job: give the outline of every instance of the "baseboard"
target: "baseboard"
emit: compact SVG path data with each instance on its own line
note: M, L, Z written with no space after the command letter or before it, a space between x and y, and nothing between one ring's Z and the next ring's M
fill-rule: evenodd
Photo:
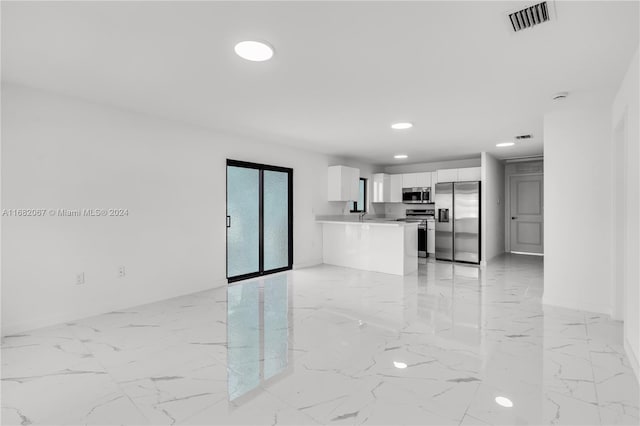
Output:
M7 322L5 319L2 323L2 338L13 335L23 333L34 330L51 327L78 320L84 318L88 318L92 316L83 316L80 318L68 315L58 315L45 318L31 318L26 321L21 321L13 323Z
M309 262L299 263L294 264L293 267L294 270L307 268L316 266L320 265L324 262L321 259L319 260Z
M595 304L581 303L573 301L559 301L551 300L543 295L542 301L543 305L551 306L581 311L597 313L604 314L611 316L612 312L612 307L609 305L601 304Z
M120 305L113 305L106 309L102 309L96 312L87 312L72 314L64 314L37 318L31 317L25 321L20 321L11 323L5 320L2 321L2 337L8 336L29 331L56 326L120 310L130 309L136 307L151 304L178 297L194 294L213 289L222 287L227 285L227 281L224 277L223 279L215 279L201 289L192 289L185 293L179 293L160 296L156 298L134 302L130 304Z
M515 254L524 255L535 256L544 257L544 253L536 253L528 252L514 251L510 251L510 253Z
M624 341L624 348L625 352L634 372L637 381L640 385L640 365L637 357L628 341L625 336Z
M486 258L480 262L481 267L482 266L486 266L495 259L496 259L504 255L510 253L506 251L501 251L503 252L498 252L489 258Z

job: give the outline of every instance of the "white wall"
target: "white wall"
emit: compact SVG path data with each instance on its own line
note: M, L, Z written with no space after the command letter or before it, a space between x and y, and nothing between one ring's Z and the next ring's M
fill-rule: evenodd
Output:
M505 170L504 163L488 153L484 152L481 154L482 188L481 209L482 261L486 262L505 252L505 210L504 206L505 198Z
M604 203L603 208L592 208L594 197L607 197L611 189L610 139L611 133L610 104L600 101L600 96L575 93L564 101L555 105L555 109L544 116L544 152L545 234L544 303L578 309L611 314L610 296L612 259L611 252L612 212Z
M616 258L621 255L624 272L614 269L610 279L614 284L622 277L623 287L621 298L624 303L623 312L625 348L636 373L636 377L640 380L640 367L638 361L640 357L640 263L640 198L640 127L639 120L640 114L639 97L640 55L637 49L613 103L611 120L613 131L622 130L622 138L612 137L613 144L624 143L622 161L613 162L614 170L622 169L624 186L614 180L611 205L618 206L617 200L621 200L624 209L622 229L623 241L621 253L616 253ZM615 153L617 146L612 146L611 151Z
M22 87L3 85L2 96L2 208L128 208L130 216L117 218L61 217L2 217L2 333L8 334L202 290L225 283L225 170L227 158L291 167L294 171L294 261L296 267L322 263L322 229L313 220L317 214L340 214L344 203L327 203L327 167L340 161L320 154L218 134L208 130ZM75 285L76 274L84 271L86 284ZM117 267L126 266L126 278L117 278Z

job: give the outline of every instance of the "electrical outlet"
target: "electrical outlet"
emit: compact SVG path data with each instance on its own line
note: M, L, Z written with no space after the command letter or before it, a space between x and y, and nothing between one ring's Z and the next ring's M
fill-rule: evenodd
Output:
M85 279L84 272L83 272L76 275L76 285L80 285L85 284Z
M118 277L121 278L125 277L126 273L126 271L125 266L120 266L118 269Z

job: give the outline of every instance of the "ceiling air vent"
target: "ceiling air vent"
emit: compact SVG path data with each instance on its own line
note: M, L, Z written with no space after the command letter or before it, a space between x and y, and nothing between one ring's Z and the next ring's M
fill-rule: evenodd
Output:
M530 134L523 134L525 135L521 135L515 136L515 139L518 140L531 139L532 137L532 135Z
M550 10L546 1L508 14L514 33L548 21L551 19Z

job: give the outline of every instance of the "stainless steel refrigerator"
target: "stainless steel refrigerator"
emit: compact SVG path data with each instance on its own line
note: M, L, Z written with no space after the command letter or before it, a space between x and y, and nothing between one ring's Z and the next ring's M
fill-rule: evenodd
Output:
M436 184L435 204L436 212L436 231L435 243L436 259L480 264L480 199L481 193L480 182L453 182Z

